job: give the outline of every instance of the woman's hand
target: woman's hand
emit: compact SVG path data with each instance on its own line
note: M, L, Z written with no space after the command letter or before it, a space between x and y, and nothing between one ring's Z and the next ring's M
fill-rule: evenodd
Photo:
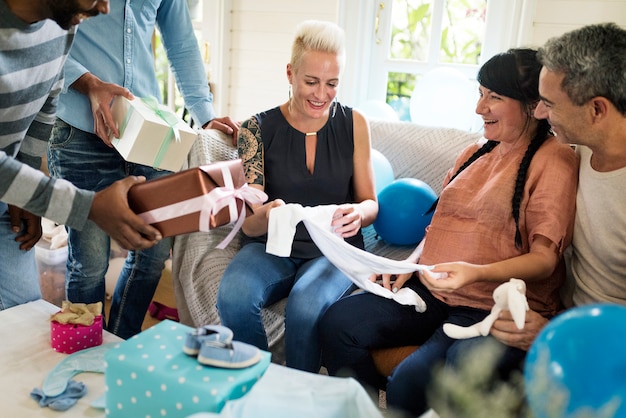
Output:
M231 136L232 145L237 148L237 141L240 123L233 120L227 116L225 117L218 117L213 119L201 127L204 129L215 129L219 130L224 133Z
M406 282L413 276L413 273L398 274L400 275L392 274L382 274L380 275L376 274L372 274L369 278L370 281L374 283L381 281L381 285L385 288L394 292L402 288Z
M264 211L267 222L269 222L269 218L270 212L273 208L286 205L285 204L285 202L281 199L275 199L275 200L265 203L262 207L262 211Z
M253 214L247 217L246 218L242 227L242 230L246 235L251 237L260 236L268 232L268 228L270 211L276 207L285 205L285 202L281 199L275 199L264 204L253 208Z
M419 277L422 283L431 291L452 292L469 284L477 281L480 277L480 270L483 266L462 262L454 262L450 263L444 263L435 265L431 270L420 270Z
M339 206L333 215L331 225L335 233L342 238L348 238L356 235L362 226L362 215L355 205L351 204L344 204Z
M396 292L404 286L404 284L416 273L406 273L401 275L385 274L380 275L372 274L369 278L369 280L375 283L380 280L382 281L381 285L387 289ZM418 264L424 245L424 240L422 240L405 260L406 262Z

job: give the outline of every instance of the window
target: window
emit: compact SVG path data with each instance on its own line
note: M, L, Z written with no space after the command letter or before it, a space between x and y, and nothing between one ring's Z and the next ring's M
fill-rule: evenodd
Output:
M517 44L516 38L526 0L393 0L373 1L362 2L362 6L370 10L360 10L360 14L371 21L371 26L365 24L361 30L362 51L353 55L353 59L371 62L367 74L358 74L367 79L367 83L355 87L354 99L356 108L372 101L388 105L392 108L399 119L432 125L443 125L470 130L476 129L476 120L473 116L477 89L475 78L478 69L482 63L495 54ZM344 9L347 31L351 30L348 16L358 13L345 0Z
M184 100L176 84L162 41L160 31L156 28L152 39L155 64L155 70L162 98L162 102L172 109L176 113L183 116ZM201 29L202 25L203 2L200 0L187 0L187 3L195 30L196 38L199 40L202 57L207 66L210 59L208 42L200 42L203 37ZM185 115L188 121L189 116Z

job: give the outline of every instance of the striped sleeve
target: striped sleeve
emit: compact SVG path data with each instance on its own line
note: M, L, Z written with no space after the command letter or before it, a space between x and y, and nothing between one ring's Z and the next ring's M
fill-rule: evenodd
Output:
M20 207L32 213L80 230L87 221L88 215L95 193L87 190L78 189L66 180L49 177L42 172L19 162L0 151L0 195L3 202Z
M61 224L80 229L85 225L95 193L78 189L67 181L48 177L39 170L56 116L58 97L63 87L63 67L70 49L75 29L68 31L62 30L55 22L48 20L26 24L13 15L4 2L0 1L0 201L20 207L34 214L46 217Z

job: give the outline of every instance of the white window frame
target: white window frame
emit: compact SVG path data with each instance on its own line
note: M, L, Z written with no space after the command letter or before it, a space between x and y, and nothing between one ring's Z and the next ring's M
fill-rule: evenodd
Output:
M355 106L369 100L386 100L387 72L403 72L424 73L438 65L431 63L419 63L387 59L390 40L391 10L392 0L341 0L339 8L339 23L346 31L347 45L351 46L347 52L346 72L342 80L341 95L342 102ZM486 34L480 61L477 67L470 68L466 65L445 64L446 66L458 68L471 78L475 77L476 69L492 56L509 48L523 45L528 40L532 25L532 12L535 8L536 0L488 0L487 7ZM434 37L435 52L439 52L439 39ZM433 0L442 5L445 0ZM443 8L438 5L437 9Z

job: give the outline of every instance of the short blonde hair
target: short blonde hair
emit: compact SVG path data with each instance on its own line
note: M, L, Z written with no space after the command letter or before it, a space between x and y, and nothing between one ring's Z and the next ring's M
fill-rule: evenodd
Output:
M337 55L342 69L345 62L344 30L331 21L306 20L299 24L296 29L296 33L292 48L292 53L290 63L293 68L297 69L305 52L314 51L333 53Z

